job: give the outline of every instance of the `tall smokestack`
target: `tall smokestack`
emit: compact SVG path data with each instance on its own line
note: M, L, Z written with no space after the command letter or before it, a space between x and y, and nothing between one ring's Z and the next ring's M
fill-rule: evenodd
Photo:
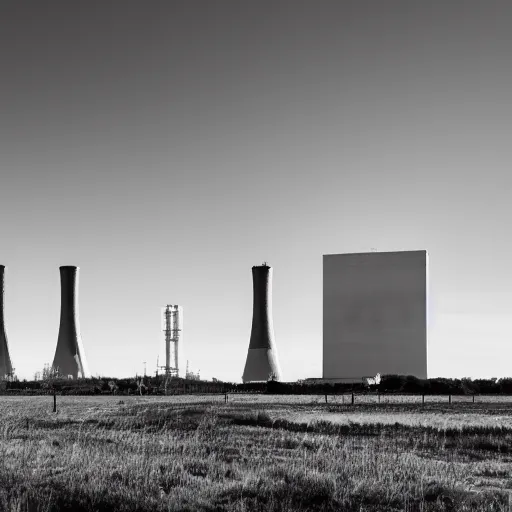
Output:
M0 379L4 379L12 376L13 370L9 353L7 338L4 319L4 284L5 266L0 264Z
M65 376L71 375L74 379L81 377L90 377L80 335L78 315L78 275L79 267L71 266L60 266L61 288L61 311L59 333L55 355L52 367L58 371L60 375Z
M253 314L251 334L249 348L243 376L243 382L266 381L272 377L276 380L281 380L281 375L276 348L273 325L272 310L272 268L265 264L261 266L252 266L253 286Z

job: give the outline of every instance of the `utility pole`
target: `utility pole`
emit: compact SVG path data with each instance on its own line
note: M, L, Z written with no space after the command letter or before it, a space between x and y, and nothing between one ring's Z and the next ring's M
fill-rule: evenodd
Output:
M146 377L146 361L143 362L144 366L144 377Z

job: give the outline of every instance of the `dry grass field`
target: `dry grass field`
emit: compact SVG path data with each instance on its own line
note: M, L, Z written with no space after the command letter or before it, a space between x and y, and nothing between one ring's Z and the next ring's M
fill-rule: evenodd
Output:
M227 405L223 396L141 397L58 397L58 413L52 413L52 397L0 397L0 510L13 511L214 511L378 511L512 511L512 401L504 400L472 403L467 401L412 403L350 403L333 397L303 396L231 395Z

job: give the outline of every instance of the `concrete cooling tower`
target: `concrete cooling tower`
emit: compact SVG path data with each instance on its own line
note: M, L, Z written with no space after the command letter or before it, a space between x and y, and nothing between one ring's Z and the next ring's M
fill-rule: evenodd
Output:
M60 324L57 345L54 360L52 365L53 369L58 370L60 376L71 376L75 379L81 377L90 377L81 340L80 333L78 315L78 273L79 267L71 266L60 266L61 288L61 309Z
M7 378L12 376L13 370L9 353L8 345L4 320L4 284L5 266L0 265L0 380Z
M248 353L243 376L243 382L268 381L273 375L276 380L281 380L281 375L276 348L273 326L272 311L272 268L265 264L252 267L253 285L253 313L251 334Z

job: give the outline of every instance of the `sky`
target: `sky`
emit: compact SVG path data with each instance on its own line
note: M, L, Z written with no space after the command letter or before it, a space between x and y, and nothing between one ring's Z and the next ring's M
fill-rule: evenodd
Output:
M30 378L54 357L60 314L59 265L80 266L79 307L81 334L92 375L127 376L155 371L157 355L163 346L159 308L168 303L184 307L183 344L192 369L199 369L202 377L240 381L247 353L252 317L252 266L267 260L274 270L273 311L275 336L284 380L322 376L322 254L428 249L430 281L429 376L484 377L511 375L512 335L512 275L510 268L512 81L512 4L504 0L382 0L305 1L89 0L82 2L25 0L0 3L0 264L6 265L6 325L12 361L20 378Z

